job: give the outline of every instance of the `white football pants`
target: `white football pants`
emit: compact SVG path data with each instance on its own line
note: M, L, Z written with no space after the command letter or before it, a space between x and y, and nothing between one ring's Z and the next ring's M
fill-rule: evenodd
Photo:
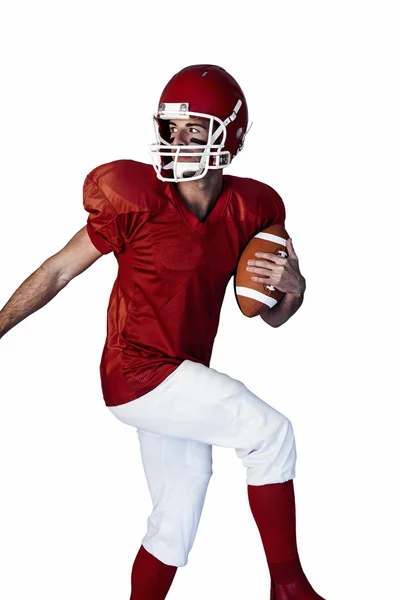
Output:
M247 470L247 484L256 486L285 482L295 477L296 450L292 424L287 418L248 390L242 382L199 363L186 360L154 390L124 405L109 407L110 411L122 422L137 428L144 470L153 504L153 510L147 521L147 532L141 543L146 550L165 564L180 567L185 566L196 535L212 470L212 445L233 448Z

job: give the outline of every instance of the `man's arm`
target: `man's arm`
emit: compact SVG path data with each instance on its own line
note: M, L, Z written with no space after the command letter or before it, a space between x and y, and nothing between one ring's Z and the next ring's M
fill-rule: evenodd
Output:
M0 338L12 328L28 316L44 306L52 299L74 278L90 266L102 255L93 244L90 239L85 224L61 251L49 258L23 282L0 311Z
M272 308L268 309L259 315L266 323L275 328L278 327L290 319L300 307L302 305L304 297L304 292L301 294L297 294L285 293L279 302Z

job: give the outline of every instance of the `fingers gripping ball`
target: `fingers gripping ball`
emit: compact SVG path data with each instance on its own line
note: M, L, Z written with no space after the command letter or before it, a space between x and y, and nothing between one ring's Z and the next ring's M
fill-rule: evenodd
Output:
M246 270L248 259L255 259L255 252L269 252L281 257L288 257L286 246L289 236L282 224L276 224L260 232L252 238L245 248L239 260L235 276L234 286L236 298L240 309L245 316L250 317L256 316L277 304L284 294L273 286L264 283L260 283L252 280L253 273Z

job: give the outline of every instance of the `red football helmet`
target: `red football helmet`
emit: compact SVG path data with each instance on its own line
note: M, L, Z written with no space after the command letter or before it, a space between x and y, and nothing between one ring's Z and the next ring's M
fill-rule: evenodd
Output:
M233 157L242 149L248 122L248 112L246 100L242 90L234 78L222 68L218 66L205 64L186 67L175 75L167 84L161 95L157 112L153 116L157 143L149 145L150 153L157 176L160 180L174 182L195 180L204 177L209 169L220 169L229 165ZM170 142L169 121L173 119L189 120L196 117L209 119L208 141L197 152L193 153L193 145L172 146ZM201 156L197 162L178 162L180 156L190 157ZM168 170L173 170L168 178Z

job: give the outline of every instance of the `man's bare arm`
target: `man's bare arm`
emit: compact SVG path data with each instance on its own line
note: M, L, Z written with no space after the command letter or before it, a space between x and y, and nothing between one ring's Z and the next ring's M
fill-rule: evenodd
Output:
M259 315L266 323L275 328L279 327L291 318L300 307L302 305L304 297L304 293L300 294L295 294L285 293L281 300L272 308L268 309Z
M49 258L23 282L0 311L0 338L12 328L28 316L44 306L52 299L75 277L84 271L102 255L92 243L87 233L86 225L78 231L62 250Z

